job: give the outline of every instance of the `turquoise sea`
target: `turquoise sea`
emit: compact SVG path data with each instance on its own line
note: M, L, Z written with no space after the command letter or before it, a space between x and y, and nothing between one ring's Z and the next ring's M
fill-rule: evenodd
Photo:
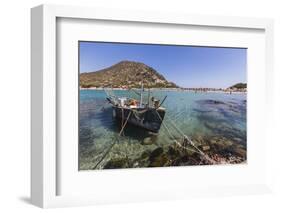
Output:
M128 125L125 129L123 136L119 137L120 126L112 117L112 110L111 106L106 99L106 93L101 90L80 90L80 108L79 131L79 166L80 170L123 168L132 168L162 166L170 166L203 165L207 164L197 153L183 151L175 146L175 140L181 141L182 137L181 132L190 137L194 143L209 156L216 160L217 164L226 163L237 163L246 162L246 144L247 139L246 116L246 94L210 92L176 91L172 91L154 90L150 95L162 100L167 94L167 98L163 104L166 109L166 114L164 120L166 128L162 125L158 135L152 135L147 132L133 126ZM113 90L114 94L118 96L131 97L138 98L136 94L130 91L122 90ZM174 127L175 125L179 130Z

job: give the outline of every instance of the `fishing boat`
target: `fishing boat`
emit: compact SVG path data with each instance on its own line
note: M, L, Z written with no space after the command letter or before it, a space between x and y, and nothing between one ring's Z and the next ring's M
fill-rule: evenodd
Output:
M143 84L140 93L134 90L133 91L140 96L140 100L135 99L127 97L118 97L112 94L108 91L106 91L107 97L108 102L112 105L112 111L113 117L121 122L122 128L128 123L129 124L142 128L146 130L154 133L158 133L161 127L165 114L165 108L161 106L165 100L167 96L163 99L160 104L160 100L156 99L153 97L150 98L150 90L148 96L148 100L144 104L143 96L144 88L143 90Z

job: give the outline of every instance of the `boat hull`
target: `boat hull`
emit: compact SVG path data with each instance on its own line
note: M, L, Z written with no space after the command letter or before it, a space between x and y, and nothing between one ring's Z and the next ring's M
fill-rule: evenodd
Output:
M128 119L128 123L133 125L155 133L158 133L161 127L161 125L165 115L165 110L161 108L155 109L156 108L140 109L131 109L118 107L113 106L113 115L117 120L121 120L121 123L125 123L127 119ZM128 117L130 115L129 119Z

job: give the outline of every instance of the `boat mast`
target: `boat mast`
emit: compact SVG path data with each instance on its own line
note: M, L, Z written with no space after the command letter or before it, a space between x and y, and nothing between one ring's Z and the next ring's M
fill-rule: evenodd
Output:
M148 88L148 97L147 106L150 107L150 88Z
M140 106L142 106L143 98L143 82L141 83L141 87L140 100Z

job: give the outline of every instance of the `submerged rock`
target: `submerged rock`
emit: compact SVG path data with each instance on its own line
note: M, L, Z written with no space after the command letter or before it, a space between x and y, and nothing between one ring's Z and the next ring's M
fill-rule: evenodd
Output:
M152 161L157 157L159 157L164 151L162 147L159 147L155 149L151 152L149 160Z
M153 144L153 142L150 137L146 137L148 138L144 138L142 142L143 145L149 145Z
M224 142L224 146L228 147L233 145L233 142L229 140L225 140Z
M149 159L150 162L148 166L151 167L160 167L167 166L169 162L169 158L167 154L168 153L165 153L163 148L161 147L159 147L155 149L151 152Z
M111 169L124 168L128 168L129 166L128 159L126 158L113 158L115 159L110 159L106 164L104 167L104 169Z
M169 159L167 155L163 153L163 154L160 155L152 159L149 165L149 167L162 167L167 165L169 161Z
M179 157L181 155L180 150L179 151L176 147L170 146L169 147L167 153L170 157L171 155L171 158Z
M235 147L237 148L234 148L233 152L237 155L243 158L246 158L246 150L239 147Z
M202 147L201 145L202 151L206 151L210 150L210 146L206 145L203 145Z
M197 101L197 103L204 104L226 104L224 102L217 100L208 99L206 100L201 100Z
M79 143L82 144L91 143L95 140L93 139L94 137L93 130L89 128L80 128L79 133Z
M141 154L141 155L140 159L144 159L149 158L151 153L147 150L145 151Z
M149 163L149 159L151 152L152 151L146 150L144 151L143 151L139 157L133 160L133 167L143 168L144 167L148 167L148 166L150 162Z

